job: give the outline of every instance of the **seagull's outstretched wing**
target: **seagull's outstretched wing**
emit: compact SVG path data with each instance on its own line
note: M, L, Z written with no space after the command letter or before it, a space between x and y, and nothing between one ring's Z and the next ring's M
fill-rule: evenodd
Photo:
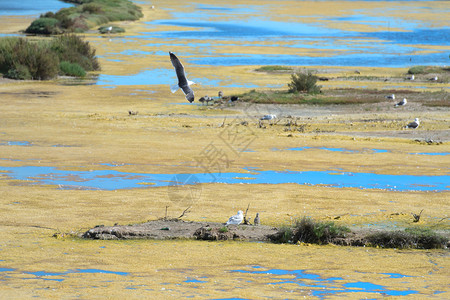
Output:
M190 102L194 102L194 93L192 89L191 89L189 85L194 83L189 81L188 81L186 77L184 67L177 57L171 52L169 52L171 61L173 66L174 66L178 80L178 87L182 89L183 93L186 95L186 99ZM171 89L173 93L177 90L173 88L172 88Z

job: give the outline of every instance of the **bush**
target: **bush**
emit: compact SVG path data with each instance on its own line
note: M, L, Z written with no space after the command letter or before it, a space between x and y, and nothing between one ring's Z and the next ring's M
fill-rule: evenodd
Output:
M31 33L48 34L55 34L67 32L83 32L95 26L113 21L136 20L143 16L140 8L128 0L91 0L87 1L79 0L80 1L66 0L78 5L76 6L62 9L55 13L49 12L41 16L36 20L27 28L27 32Z
M337 225L332 222L324 222L314 221L313 219L305 217L296 221L293 227L285 226L281 227L278 232L270 237L273 242L282 243L295 243L299 242L321 244L327 244L333 242L334 238L344 237L347 232L350 232L349 228Z
M53 78L57 76L58 72L69 75L82 77L86 75L86 71L97 70L100 68L95 54L95 50L90 47L89 43L74 35L64 35L49 41L31 41L21 38L0 38L0 71L6 77L14 79L34 79L45 80Z
M88 71L99 70L100 68L97 58L95 55L95 49L91 48L88 41L84 41L79 37L72 34L59 36L51 41L50 47L58 56L60 61L66 61L72 63L76 63L80 65L84 70Z
M371 245L375 246L379 246L385 248L414 248L425 249L442 248L447 241L447 239L432 231L428 229L418 228L408 228L403 231L387 231L379 232L369 235L367 239Z
M13 38L2 40L0 44L0 69L5 75L7 77L15 79L37 79L44 80L52 78L56 76L58 71L59 60L58 59L43 42L29 42L25 39L21 38Z
M61 73L64 75L79 77L84 77L86 74L85 70L78 64L76 63L71 63L67 61L62 61L59 66Z
M52 18L43 17L35 20L31 24L25 31L26 33L41 34L57 34L62 32L58 25L59 22L58 19Z
M296 222L294 226L294 233L293 241L294 243L299 242L325 244L331 243L334 238L340 237L344 237L346 233L351 231L347 227L343 226L337 225L333 222L324 222L314 221L313 219L304 217Z
M289 91L291 93L295 93L302 92L314 94L320 92L321 87L316 85L316 83L318 79L318 77L309 72L307 74L303 73L296 73L291 75L291 83L288 83Z

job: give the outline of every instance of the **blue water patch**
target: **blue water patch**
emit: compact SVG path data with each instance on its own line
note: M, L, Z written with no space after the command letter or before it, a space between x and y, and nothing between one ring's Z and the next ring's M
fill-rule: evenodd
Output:
M67 274L70 273L83 273L102 274L113 274L122 276L126 276L130 274L127 272L123 272L111 271L99 269L76 269L72 271L71 270L66 272Z
M42 271L28 272L24 272L24 273L33 275L37 277L38 279L56 281L60 282L64 281L64 278L52 278L55 277L60 276L64 276L68 274L79 273L105 274L113 274L115 275L126 276L130 274L127 272L121 272L111 271L99 269L76 269L74 270L70 270L63 272L52 272ZM8 269L5 271L12 271L15 269Z
M412 276L405 275L398 273L380 273L386 275L387 275L391 278L399 278L410 277L414 277Z
M110 85L114 86L129 85L167 85L169 86L178 83L174 69L153 69L151 70L145 70L136 74L126 75L116 75L100 74L97 81L97 85ZM188 73L188 78L196 83L196 84L206 86L214 86L229 87L221 84L221 80L217 79L199 78L193 77L189 77Z
M375 149L365 148L362 150L353 150L344 148L340 148L320 147L310 147L307 146L303 147L296 147L284 149L284 150L295 151L300 151L312 149L324 150L328 151L346 153L350 154L353 153L387 153L391 152L390 150L382 149ZM274 148L272 148L272 151L280 151L280 149Z
M126 75L116 75L100 74L96 83L98 85L110 86L133 85L165 85L169 86L178 82L175 73L174 69L153 69L151 70L145 70L136 74ZM259 86L249 83L235 83L230 79L223 80L216 78L206 78L190 77L188 73L188 78L197 84L193 86L205 86L227 88L241 87L250 88L255 88ZM274 85L270 86L274 88Z
M0 267L0 272L8 272L13 271L16 269L10 268L4 268Z
M9 142L4 142L0 143L0 145L17 146L31 146L31 143L27 141L7 141Z
M445 156L450 155L450 152L423 152L421 153L410 153L408 154L415 155L423 155L440 156Z
M260 275L266 275L267 284L272 285L297 284L303 288L301 289L310 288L312 295L322 298L328 295L335 295L345 293L376 293L382 295L396 296L418 294L418 291L407 289L409 290L396 290L388 289L384 286L360 281L340 284L344 279L340 277L334 277L324 278L319 275L303 270L268 269L266 270L232 270L231 273L242 273ZM400 277L391 277L394 278L402 278Z
M195 177L195 184L205 183L246 184L277 184L294 183L302 185L320 185L337 188L384 189L396 191L448 191L450 187L450 176L446 175L433 176L421 175L399 175L334 171L262 171L252 168L244 168L242 173L235 172L182 174L168 174L132 173L113 170L92 170L88 171L68 170L60 170L54 167L40 166L21 166L19 167L0 167L0 171L7 171L6 175L15 180L24 180L32 184L42 184L57 185L62 189L90 189L111 190L178 185L185 185L175 179L179 177Z
M19 1L0 1L0 15L38 15L49 11L56 12L62 8L71 7L74 5L62 1L56 0L47 0L43 1L29 0L23 0Z
M208 281L204 281L193 278L188 277L188 279L183 282L188 283L204 283Z

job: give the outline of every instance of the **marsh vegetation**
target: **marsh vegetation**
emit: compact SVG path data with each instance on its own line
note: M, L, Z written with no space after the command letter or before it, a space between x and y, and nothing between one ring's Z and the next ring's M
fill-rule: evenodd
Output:
M74 3L78 5L71 7L62 9L55 13L49 12L43 14L37 19L32 22L25 32L35 34L58 34L72 32L79 33L84 32L91 28L110 22L132 20L137 20L143 16L141 8L134 4L128 0L74 0L66 2Z
M69 34L56 37L50 40L34 40L14 37L0 38L0 71L6 78L25 80L46 80L54 78L58 75L63 75L79 77L84 77L88 71L93 71L101 69L99 63L95 55L95 51L88 42L73 34Z

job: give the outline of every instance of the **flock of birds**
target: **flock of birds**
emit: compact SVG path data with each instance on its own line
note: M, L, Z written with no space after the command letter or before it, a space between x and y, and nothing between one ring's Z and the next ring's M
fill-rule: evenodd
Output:
M415 118L415 120L404 127L406 128L410 128L415 129L419 127L420 123L420 122L419 118ZM395 108L406 105L408 102L406 98L404 98L393 106L395 107ZM395 94L391 94L391 95L385 97L392 100L395 100ZM414 75L412 75L413 80L414 79ZM437 78L436 76L435 78Z
M191 103L194 101L195 97L194 92L190 86L196 83L187 79L183 65L174 53L169 52L170 59L177 75L178 83L170 86L170 88L172 93L175 93L179 89L181 89L185 95L186 99ZM223 92L219 91L217 98L213 97L205 96L200 98L199 102L207 105L211 102L213 102L217 99L223 99ZM419 127L420 123L420 119L416 117L414 121L405 126L405 128L410 128L415 129ZM278 117L273 114L269 114L263 116L259 121L267 121L272 122ZM408 103L406 98L404 98L393 106L395 107L404 106ZM235 96L231 96L230 102L233 102L239 100L239 98ZM395 100L395 94L391 95L385 97L389 99ZM436 76L429 80L437 81L438 77ZM414 73L409 79L411 80L415 80Z
M187 79L185 72L184 67L180 61L173 52L169 52L170 58L175 70L178 80L177 84L171 86L171 90L173 94L179 89L181 89L185 95L186 98L191 104L194 100L194 92L190 86L196 83ZM237 214L230 217L226 224L227 225L237 225L241 224L244 219L243 211L239 210ZM219 91L217 98L206 96L200 98L199 100L202 104L206 102L206 106L207 105L217 99L223 99L223 92ZM419 127L420 123L420 119L416 117L414 121L405 126L405 128L410 128L415 129ZM263 121L267 121L271 122L277 118L277 116L273 114L268 114L260 118L260 122ZM404 98L393 106L395 107L404 106L408 103L406 98ZM254 222L255 226L260 224L259 214L257 212ZM392 95L386 96L386 98L393 100L397 99L393 93ZM234 95L229 101L235 101L239 99ZM438 77L436 76L429 80L437 81ZM410 80L415 80L415 76L411 74Z

